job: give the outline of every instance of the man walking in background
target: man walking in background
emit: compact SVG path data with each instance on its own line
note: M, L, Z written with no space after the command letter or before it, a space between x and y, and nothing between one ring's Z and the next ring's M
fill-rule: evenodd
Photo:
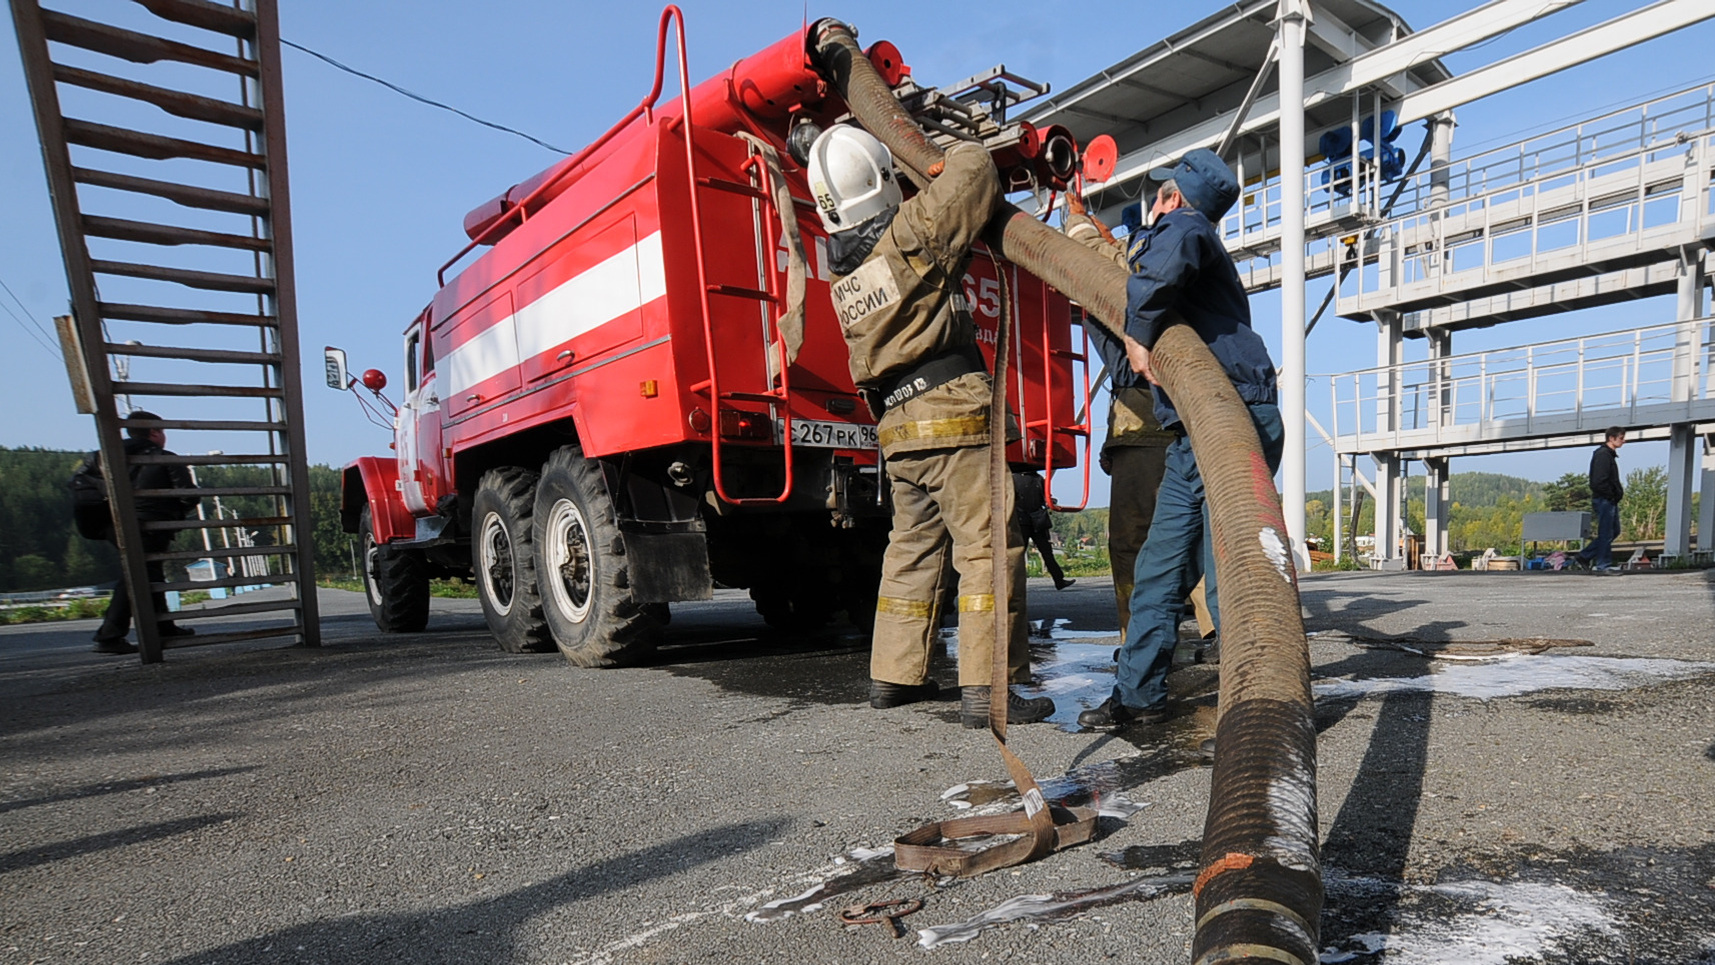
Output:
M132 618L132 609L127 582L122 571L102 624L94 636L95 652L109 654L137 653L138 647L127 640ZM132 486L137 490L195 489L185 466L152 464L131 467ZM181 497L142 497L135 501L137 516L143 522L185 519L196 505L198 497L189 494ZM128 427L124 450L127 460L140 455L173 455L165 449L166 435L163 430ZM142 537L143 551L148 554L164 553L174 540L174 532L144 532ZM195 631L163 619L158 625L162 637L191 636ZM158 560L146 563L150 583L165 582L164 566ZM166 613L165 594L157 593L152 595L155 613L159 616ZM135 409L128 418L159 420L160 415Z
M1578 559L1596 571L1609 571L1613 569L1611 561L1611 546L1619 531L1618 505L1623 496L1623 488L1617 464L1617 452L1625 443L1625 430L1619 427L1611 427L1606 430L1604 443L1593 451L1589 469L1589 486L1598 529L1597 538L1579 552Z

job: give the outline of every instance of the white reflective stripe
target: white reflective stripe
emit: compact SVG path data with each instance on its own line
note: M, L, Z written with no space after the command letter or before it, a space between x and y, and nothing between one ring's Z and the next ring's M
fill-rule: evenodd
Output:
M661 238L658 230L628 249L611 256L515 312L521 356L527 359L634 311L665 294L665 277Z
M443 362L448 398L461 393L559 344L623 316L665 295L666 287L661 237L659 230L569 280L450 351Z
M450 352L443 363L448 386L447 397L452 398L501 373L518 366L520 360L513 317L509 316L490 326Z

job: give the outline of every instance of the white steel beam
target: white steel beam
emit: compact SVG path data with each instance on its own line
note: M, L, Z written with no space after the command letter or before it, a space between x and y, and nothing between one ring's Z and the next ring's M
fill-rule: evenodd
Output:
M1297 151L1285 151L1281 160L1282 352L1278 396L1283 425L1283 451L1281 462L1283 512L1296 567L1307 572L1310 564L1305 541L1306 464L1305 445L1306 384L1304 155ZM1277 34L1280 74L1279 88L1285 107L1279 118L1282 144L1301 144L1305 137L1303 102L1305 33L1310 14L1304 0L1281 0Z
M1581 0L1493 0L1483 6L1375 49L1308 79L1305 84L1305 107L1378 84L1413 67L1575 5ZM1218 143L1232 123L1235 112L1228 112L1127 154L1104 187L1111 187L1144 176L1148 170L1197 147L1208 147ZM1280 102L1278 93L1260 97L1238 129L1241 134L1278 125ZM1647 11L1687 0L1662 0ZM1425 90L1444 88L1450 81Z
M1589 61L1691 25L1715 17L1715 0L1662 0L1658 2L1552 42L1408 95L1397 103L1399 124L1403 125Z

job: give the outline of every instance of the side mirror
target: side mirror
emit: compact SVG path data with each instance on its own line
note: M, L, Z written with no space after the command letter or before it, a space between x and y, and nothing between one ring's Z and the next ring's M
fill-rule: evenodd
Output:
M346 368L346 355L343 350L329 346L324 349L326 380L328 387L341 391L345 390L349 384Z
M377 369L370 369L365 371L361 377L361 382L365 387L373 392L379 392L387 386L387 380L385 374Z

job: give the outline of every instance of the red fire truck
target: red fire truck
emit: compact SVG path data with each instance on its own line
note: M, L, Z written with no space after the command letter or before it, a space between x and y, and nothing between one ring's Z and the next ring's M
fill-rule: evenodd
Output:
M469 245L442 268L438 293L404 331L403 399L394 414L394 456L360 458L343 470L342 518L346 531L361 534L368 604L380 630L413 631L427 623L429 579L454 575L474 581L487 621L503 649L515 652L561 649L575 665L609 666L635 659L655 646L672 602L708 599L715 584L747 589L769 625L802 629L820 626L843 609L862 627L871 619L889 518L872 417L854 389L829 295L825 237L789 141L841 119L846 109L810 66L806 33L796 33L683 94L686 84L683 18L670 6L660 19L654 88L636 108L593 144L466 215ZM964 280L966 298L991 349L1004 310L1013 320L1010 405L1026 436L1008 452L1013 462L1042 468L1075 465L1075 422L1070 306L1059 292L979 249ZM883 41L868 52L917 115L939 135L987 142L1014 187L1050 191L1070 178L1075 148L1064 134L1006 122L1005 110L1038 89L998 68L945 91L917 87L893 47ZM807 262L803 348L789 365L780 346L779 320L789 308L788 254L795 249ZM675 17L681 97L657 106ZM791 197L789 222L780 216L764 143L772 146ZM372 369L362 382L377 391L386 380Z

